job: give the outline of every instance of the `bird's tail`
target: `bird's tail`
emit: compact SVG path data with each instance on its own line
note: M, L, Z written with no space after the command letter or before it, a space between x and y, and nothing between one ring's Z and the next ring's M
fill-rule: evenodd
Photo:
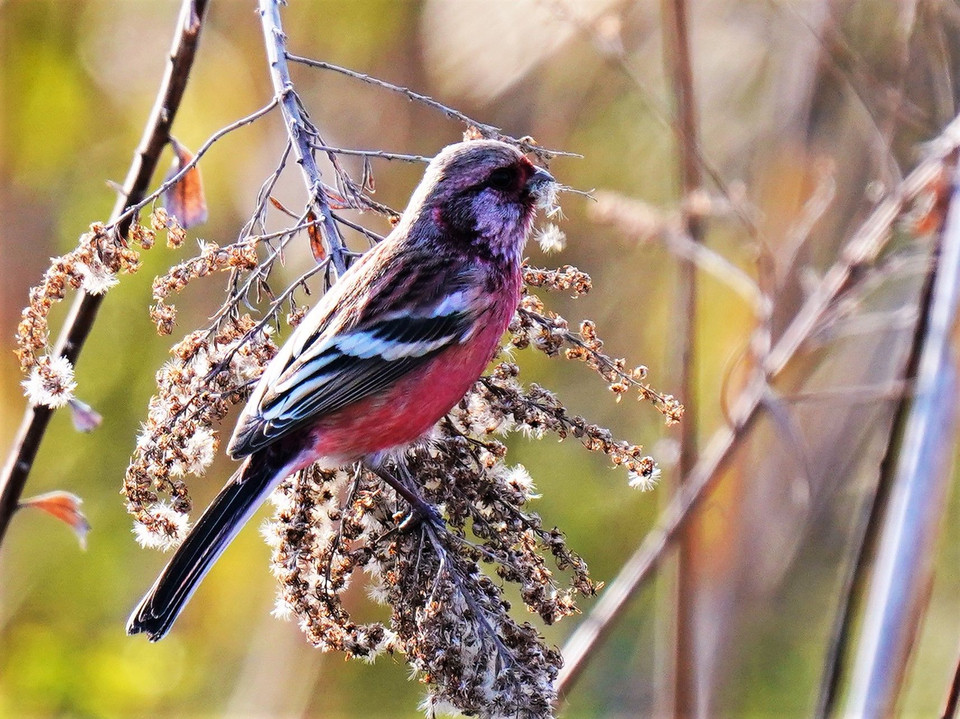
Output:
M248 458L204 512L162 572L152 587L132 613L126 628L128 634L147 633L151 641L157 641L165 636L201 581L220 555L273 489L287 474L287 467L262 455L255 455Z

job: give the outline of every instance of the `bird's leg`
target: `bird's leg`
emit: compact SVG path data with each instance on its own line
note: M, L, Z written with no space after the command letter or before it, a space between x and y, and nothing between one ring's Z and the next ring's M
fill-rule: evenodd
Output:
M392 473L379 463L370 463L366 465L410 504L411 510L410 514L401 521L398 528L403 531L424 521L436 526L443 526L443 520L437 508L428 502L414 489L409 486L401 479Z

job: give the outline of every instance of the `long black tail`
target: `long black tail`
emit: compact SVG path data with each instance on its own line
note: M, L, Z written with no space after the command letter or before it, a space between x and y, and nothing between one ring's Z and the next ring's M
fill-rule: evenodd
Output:
M151 641L157 641L165 636L203 578L227 546L286 473L281 463L259 453L248 458L204 512L183 543L177 550L152 587L132 613L126 628L128 634L147 633Z

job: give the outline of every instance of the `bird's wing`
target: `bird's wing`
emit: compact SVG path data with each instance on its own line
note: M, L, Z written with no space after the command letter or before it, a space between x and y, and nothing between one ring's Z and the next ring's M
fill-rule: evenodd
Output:
M471 336L487 304L476 283L461 275L446 277L446 282L439 286L429 267L420 266L402 285L386 289L363 308L356 320L336 329L336 319L328 320L325 327L304 338L291 338L293 351L282 369L264 390L254 411L248 408L235 432L229 451L234 458L243 457L267 446L326 415L382 391L447 348L464 342ZM434 287L424 295L427 281Z

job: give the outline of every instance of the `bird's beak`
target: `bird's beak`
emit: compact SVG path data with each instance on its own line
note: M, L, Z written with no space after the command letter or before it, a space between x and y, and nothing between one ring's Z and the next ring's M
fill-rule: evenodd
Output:
M540 167L535 167L533 173L527 181L526 185L527 191L540 203L548 200L552 204L556 191L556 180L550 173Z
M532 192L536 193L543 188L543 186L556 182L555 178L550 173L543 169L535 166L535 171L530 177L527 182L527 186Z

